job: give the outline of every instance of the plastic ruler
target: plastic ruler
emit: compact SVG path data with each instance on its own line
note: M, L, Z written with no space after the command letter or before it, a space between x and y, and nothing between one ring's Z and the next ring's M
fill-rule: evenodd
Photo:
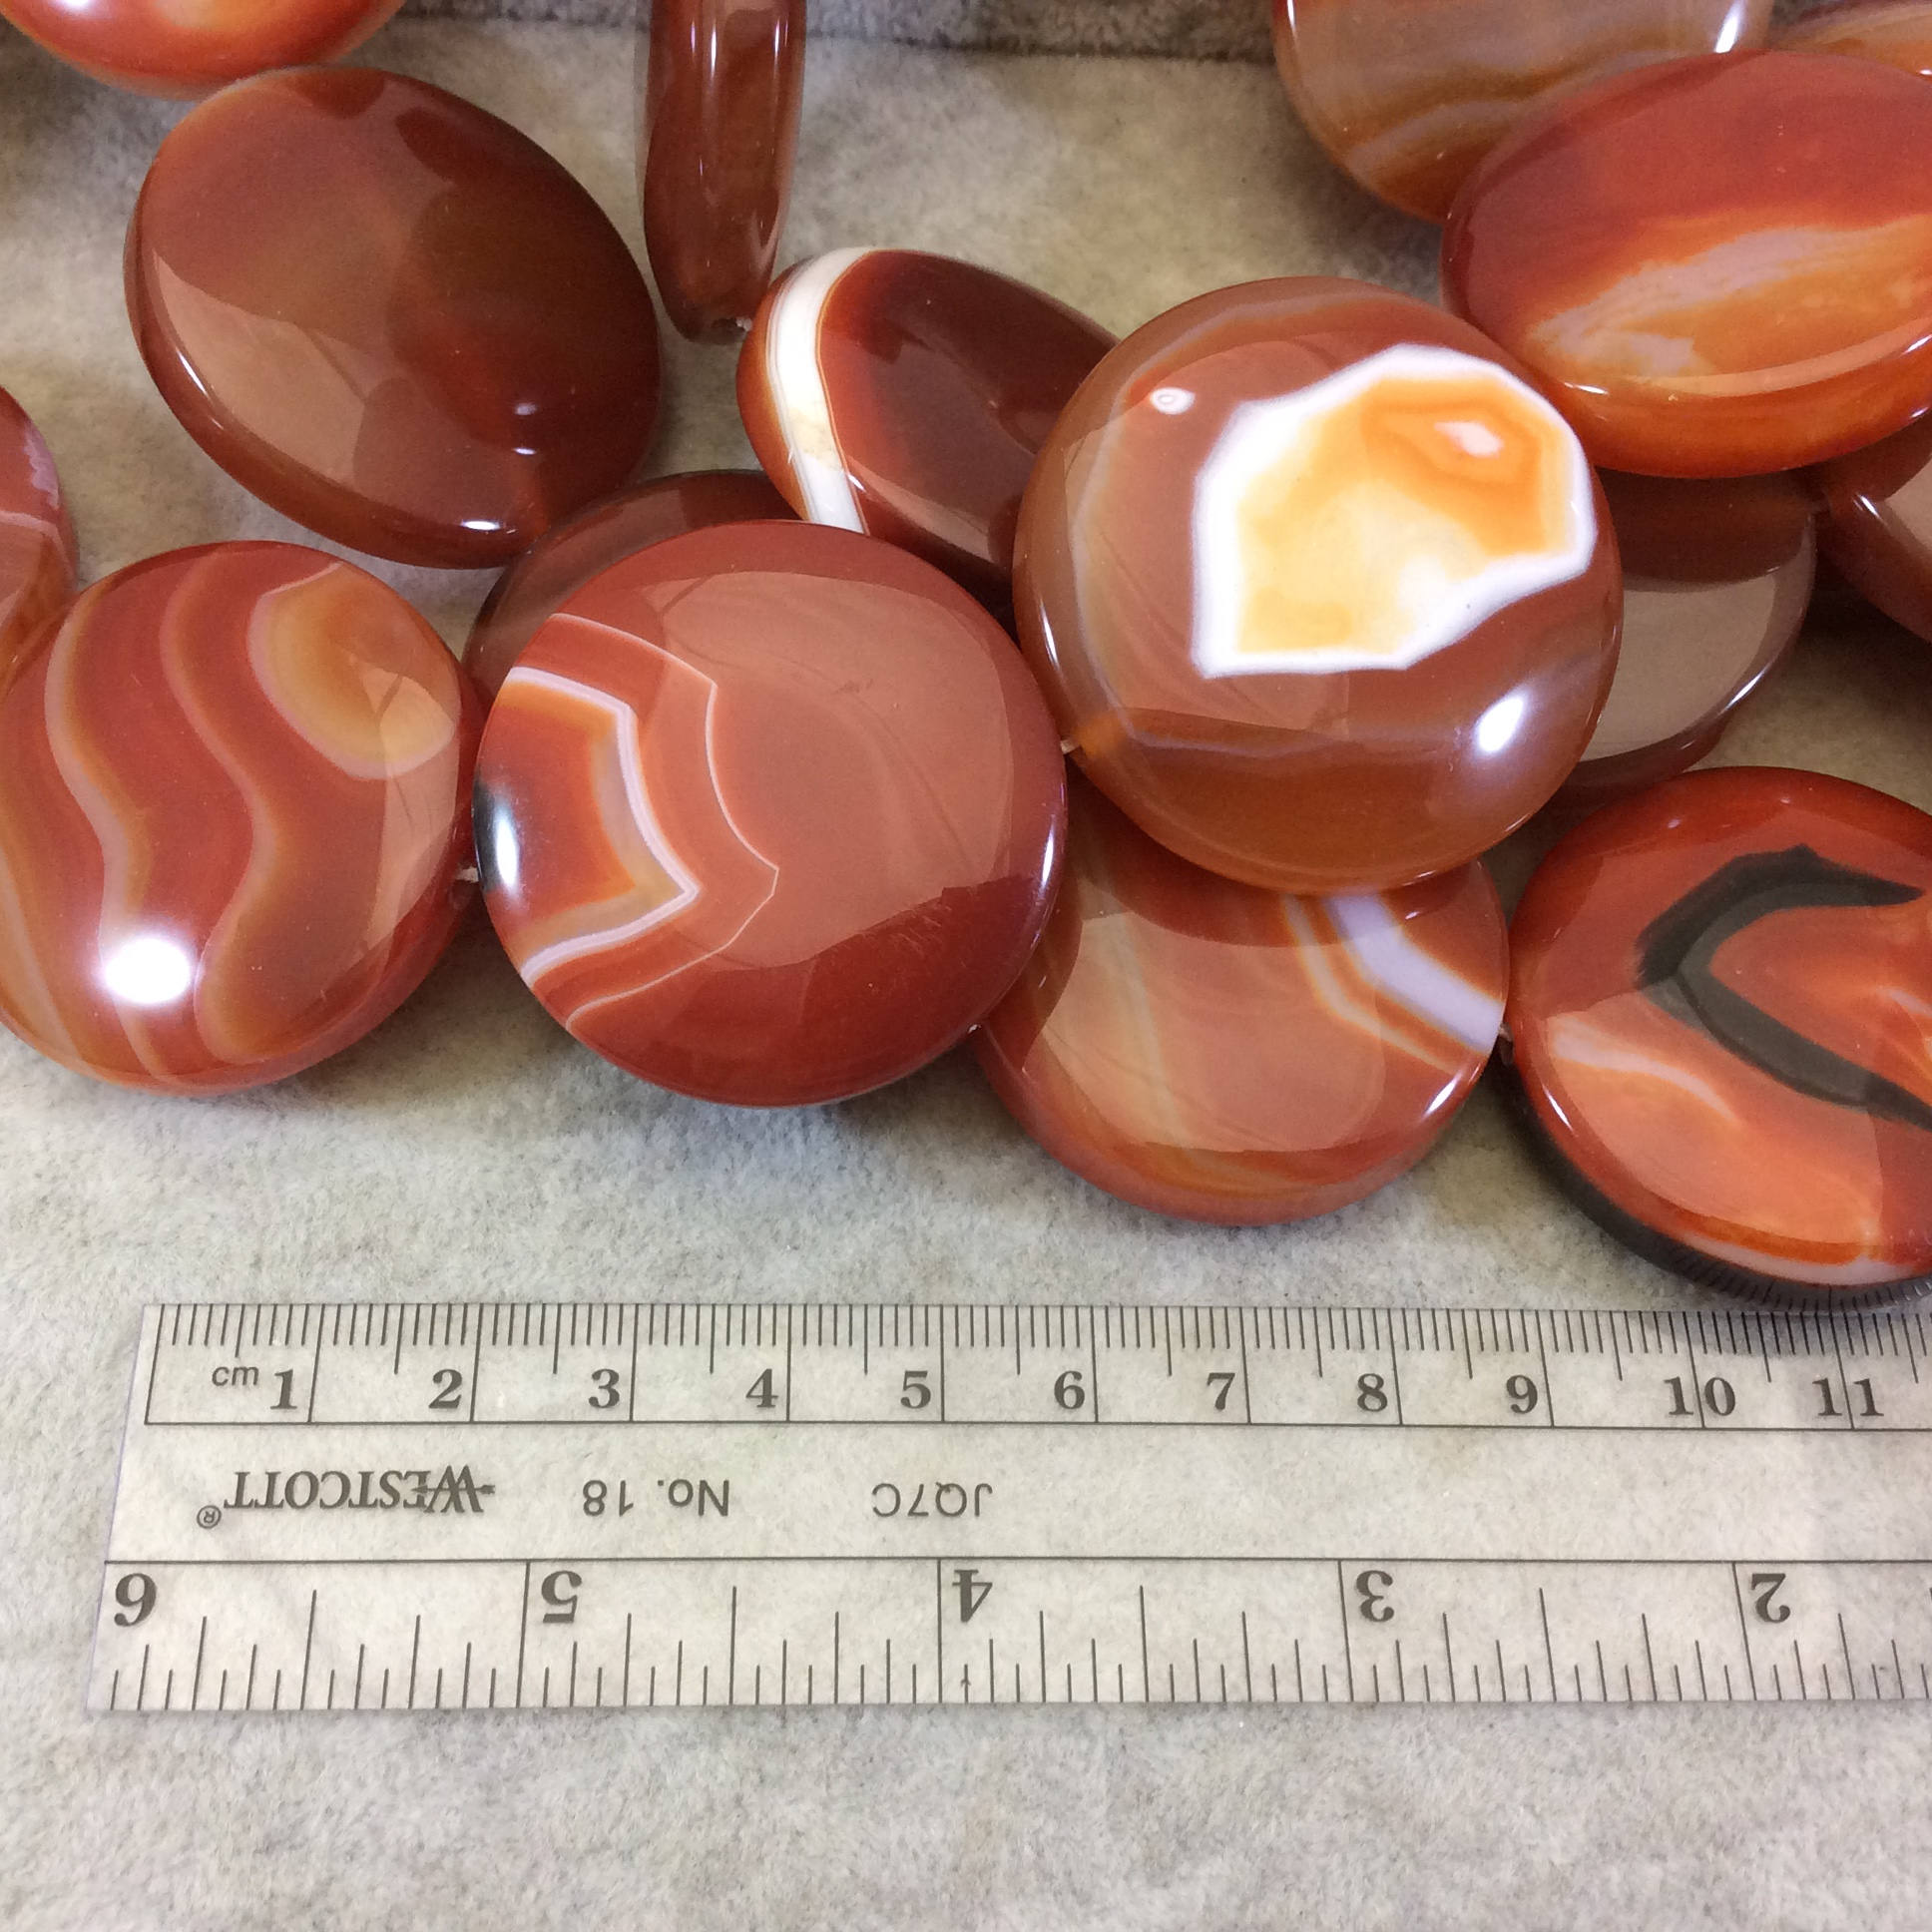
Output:
M100 1711L288 1711L854 1704L1932 1700L1932 1335L1926 1314L1247 1307L626 1304L179 1304L149 1309L141 1333L94 1650L89 1702Z

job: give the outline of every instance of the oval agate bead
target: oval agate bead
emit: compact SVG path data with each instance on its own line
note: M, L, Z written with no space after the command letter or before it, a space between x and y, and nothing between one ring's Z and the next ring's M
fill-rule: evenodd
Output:
M329 61L359 45L395 14L402 0L0 0L0 14L55 55L104 82L144 94L187 98L209 93L236 80L274 69Z
M1183 305L1124 340L1084 384L1044 449L1025 501L1014 590L1023 642L1078 763L1149 834L1198 865L1274 890L1314 894L1386 889L1465 864L1545 803L1584 752L1615 665L1619 602L1617 558L1592 471L1563 419L1470 328L1424 304L1355 282L1293 278L1222 290Z
M686 472L657 479L593 506L551 531L506 570L479 611L465 654L464 666L485 696L493 699L513 663L537 630L570 596L606 568L649 545L702 528L728 522L790 519L791 511L766 478L756 471Z
M1925 1022L1932 982L1932 818L1889 796L1817 773L1737 767L1687 774L1593 814L1555 848L1532 878L1512 925L1508 1029L1528 1120L1572 1193L1605 1226L1654 1260L1701 1281L1750 1289L1876 1290L1932 1270L1932 1034Z
M10 682L45 624L72 600L78 567L75 537L52 456L37 429L12 396L0 388L0 691Z
M1064 768L1047 713L1010 640L968 595L918 559L862 536L795 523L735 523L661 542L600 573L543 626L509 672L491 714L479 765L477 840L489 911L512 959L541 1002L580 1040L629 1073L692 1096L748 1106L798 1105L848 1097L908 1074L954 1044L1005 992L1029 956L1051 902L1064 840Z
M660 295L673 324L688 338L715 342L734 340L747 327L771 277L789 191L802 85L805 25L804 0L655 0L650 10L639 133L639 185L647 244Z
M1789 654L1803 623L1812 590L1816 555L1812 501L1798 479L1787 474L1728 480L1656 479L1601 472L1620 551L1624 583L1622 642L1611 692L1584 756L1558 796L1564 806L1587 806L1683 772L1713 749L1732 718Z
M1159 847L1090 785L1072 785L1066 879L1043 941L1022 977L974 1038L981 1067L1015 1118L1055 1159L1111 1195L1160 1212L1231 1224L1260 1224L1322 1213L1366 1196L1415 1164L1446 1127L1484 1069L1501 1018L1508 970L1504 923L1494 886L1476 864L1394 893L1313 900L1273 894L1203 871Z
M128 300L140 347L165 400L205 451L270 506L341 544L407 563L456 568L506 563L561 518L624 483L645 453L656 421L660 385L655 315L641 273L608 217L562 167L515 129L448 93L397 75L357 69L305 69L245 81L194 110L164 140L136 205L127 249Z
M757 459L799 514L813 522L861 531L913 550L989 600L1005 599L1020 501L1037 454L1065 404L1115 338L1082 315L1027 285L965 261L902 249L849 249L793 265L770 290L740 355L736 385L740 412Z
M1444 233L1444 299L1522 361L1575 425L1595 461L1613 469L1668 476L1732 476L1792 468L1853 449L1899 429L1932 406L1932 93L1918 79L1868 61L1766 51L1666 63L1568 94L1488 158L1466 183Z
M167 554L126 569L86 590L0 703L0 1019L31 1046L74 1070L131 1087L206 1096L292 1075L361 1038L415 989L442 951L469 896L469 789L481 707L430 626L388 588L352 566L296 545L233 543Z
M1409 214L1440 222L1474 166L1531 111L1562 88L1641 64L1759 45L1771 16L1771 0L1273 0L1274 49L1281 77L1307 128L1337 163L1366 188Z

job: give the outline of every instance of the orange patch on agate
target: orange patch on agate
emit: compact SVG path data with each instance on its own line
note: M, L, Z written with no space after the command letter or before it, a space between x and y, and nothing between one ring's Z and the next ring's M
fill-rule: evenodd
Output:
M1403 345L1297 393L1237 411L1206 466L1197 516L1201 574L1196 663L1209 677L1251 670L1328 672L1405 667L1463 637L1508 604L1579 574L1589 563L1598 537L1588 472L1571 432L1548 404L1499 366L1451 351Z

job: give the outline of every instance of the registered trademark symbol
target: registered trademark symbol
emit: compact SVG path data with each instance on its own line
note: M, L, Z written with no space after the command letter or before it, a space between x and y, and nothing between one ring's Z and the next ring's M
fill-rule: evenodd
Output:
M207 1531L218 1527L222 1520L222 1512L221 1507L211 1504L202 1507L197 1514L198 1525Z

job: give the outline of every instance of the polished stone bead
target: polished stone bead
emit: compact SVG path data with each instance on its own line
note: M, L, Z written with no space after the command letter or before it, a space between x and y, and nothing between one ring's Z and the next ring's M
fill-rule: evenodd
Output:
M170 553L125 569L86 591L0 703L0 1020L50 1059L107 1081L163 1092L215 1095L296 1073L364 1036L416 988L439 956L470 896L469 795L481 705L435 632L392 591L356 568L296 545L235 543Z
M1443 288L1448 304L1520 358L1576 426L1594 460L1610 468L1664 476L1732 476L1791 468L1853 449L1898 429L1932 406L1932 89L1876 63L1803 53L1760 52L1674 62L1603 82L1566 97L1479 166L1457 200L1444 238Z
M1445 1128L1484 1069L1502 1015L1508 968L1504 923L1494 886L1478 864L1384 895L1305 899L1265 892L1201 870L1155 844L1089 784L1071 786L1067 875L1045 935L1027 970L974 1038L980 1065L1016 1119L1056 1160L1119 1199L1166 1213L1240 1225L1317 1215L1366 1196L1415 1164Z
M1932 1270L1932 1035L1925 1022L1932 985L1932 817L1866 787L1808 772L1738 767L1687 774L1593 814L1552 851L1531 881L1511 927L1512 983L1506 1024L1530 1124L1581 1205L1649 1257L1701 1281L1754 1288L1874 1289Z
M1619 596L1618 563L1592 473L1565 422L1470 329L1427 305L1355 282L1293 278L1216 291L1159 317L1122 343L1083 386L1043 450L1022 517L1015 590L1023 641L1078 763L1148 833L1198 865L1274 890L1314 894L1386 889L1465 864L1549 799L1583 752L1615 667Z
M1843 55L1880 61L1911 73L1932 78L1932 0L1842 0L1841 4L1823 6L1783 26L1775 36L1775 45L1786 49Z
M814 522L864 532L911 549L988 599L1005 598L1020 500L1039 450L1068 399L1115 339L1096 324L1041 292L970 262L908 250L873 248L840 251L792 266L767 295L739 359L737 389L740 412L758 460L800 515Z
M1334 160L1367 189L1409 213L1440 222L1470 171L1519 122L1560 89L1636 65L1759 45L1770 20L1771 0L1273 0L1274 48L1282 79L1305 124Z
M763 474L753 471L688 472L659 478L591 507L551 531L505 571L479 611L463 662L485 697L494 698L513 663L540 626L594 576L638 550L692 530L729 522L791 519L791 510Z
M559 519L625 483L648 448L660 398L656 325L648 291L626 245L595 202L555 161L507 124L428 84L366 69L306 69L243 82L197 108L164 140L137 204L128 242L128 296L139 345L165 400L206 451L270 506L339 543L401 561L449 568L507 563Z
M862 536L795 523L732 523L641 550L593 579L541 628L507 676L490 717L479 765L477 842L489 909L510 956L541 1002L582 1042L638 1077L704 1099L757 1106L819 1103L860 1093L911 1072L955 1043L1003 994L1025 964L1047 915L1064 845L1065 773L1049 717L1011 641L968 595L916 558Z
M10 682L39 632L73 597L77 567L75 537L51 453L37 429L12 396L0 388L0 691Z
M650 9L639 137L639 182L647 243L658 289L674 326L693 340L734 341L749 324L772 274L789 192L801 95L805 28L805 0L655 0Z
M1824 555L1860 593L1896 622L1932 642L1932 416L1889 438L1819 467L1811 476L1823 507L1819 541Z
M103 82L146 94L189 99L266 70L329 61L360 45L395 13L402 0L0 0L0 14L50 51Z
M1605 472L1600 475L1617 535L1624 577L1623 637L1611 692L1583 759L1558 796L1563 805L1591 804L1675 776L1712 750L1738 709L1782 663L1795 642L1809 603L1816 560L1813 505L1800 480L1788 474L1729 480L1657 479Z

